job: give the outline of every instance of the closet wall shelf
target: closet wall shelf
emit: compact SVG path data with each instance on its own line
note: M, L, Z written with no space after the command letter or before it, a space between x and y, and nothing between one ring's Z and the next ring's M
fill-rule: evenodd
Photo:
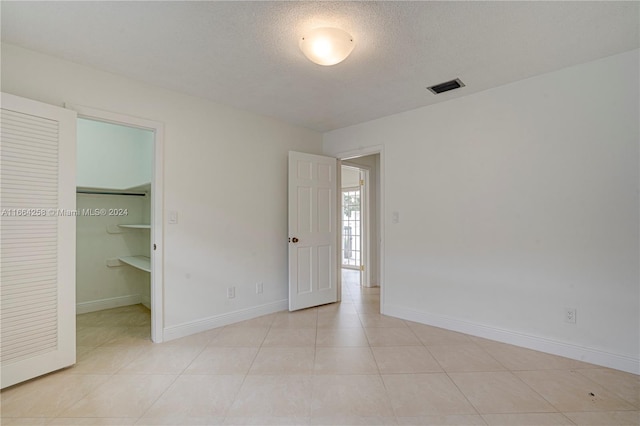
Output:
M119 257L120 261L138 269L140 269L147 272L151 272L151 265L150 258L145 256L137 255L139 256L127 256Z
M118 188L96 187L92 187L76 186L76 193L80 194L99 195L116 195L139 196L148 196L151 191L151 183L146 183L128 188Z

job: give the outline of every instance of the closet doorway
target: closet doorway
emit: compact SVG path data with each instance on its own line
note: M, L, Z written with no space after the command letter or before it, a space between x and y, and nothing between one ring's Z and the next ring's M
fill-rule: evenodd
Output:
M78 112L77 131L77 216L76 308L78 316L77 346L90 346L132 339L162 342L162 211L161 186L162 124L79 106L66 106Z

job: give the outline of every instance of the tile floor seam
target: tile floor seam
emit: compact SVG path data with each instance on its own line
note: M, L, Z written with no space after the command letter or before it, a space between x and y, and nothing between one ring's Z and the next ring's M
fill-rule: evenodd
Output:
M481 345L477 344L478 348L479 347L485 352L501 366L504 368L504 371L511 371L509 372L513 371L507 367L509 366L506 365L497 358L495 357Z
M501 364L496 360L496 361L503 369L492 369L470 370L446 370L434 354L430 349L430 348L438 345L430 345L425 347L440 366L443 371L451 373L462 373L485 372L502 372L509 371L505 366ZM461 345L451 345L454 346L463 346ZM495 360L495 359L493 357L491 358Z
M135 357L127 363L126 363L112 373L112 375L120 374L120 372L144 354L141 352Z
M367 346L371 348L373 347L369 338L368 334L366 333L366 329L362 323L361 321L361 328L365 337L365 338L367 342Z
M529 388L536 394L542 398L559 413L561 413L561 410L547 398L527 383L519 376L512 371L509 371L511 375L515 377L522 383ZM554 370L545 370L548 371L556 371ZM565 370L556 370L559 371L567 371ZM541 371L539 370L532 370L535 371Z
M105 384L110 379L108 379L94 387L81 397L71 404L66 408L63 408L59 410L59 412L52 417L53 419L62 418L62 414L67 411L71 409L76 405L86 398L93 392ZM108 374L110 378L114 376L114 374Z
M564 414L564 413L556 411L557 412L529 412L507 413L484 413L480 415L488 426L490 421L486 419L485 416L504 415L528 415L551 414L558 414L562 416L568 422L572 425L578 425ZM611 425L600 425L603 426L613 426Z
M226 407L224 416L222 416L223 420L221 424L226 424L226 421L229 416L229 414L244 384L248 375L249 374L244 374L243 377L242 381L238 387L232 400L229 404L227 408Z
M311 423L311 419L313 408L314 395L316 388L316 373L315 368L317 356L317 344L318 324L316 319L316 340L314 343L313 359L311 375L311 389L309 401L308 412L308 422ZM316 315L317 318L317 312Z
M109 380L109 378L115 375L113 374L105 374L106 376L110 376L105 381L88 390L88 391L74 402L70 404L69 404L67 408L60 409L60 411L56 414L52 416L53 419L60 418L63 412L70 409L77 404L82 400L88 396L94 391L97 389Z
M471 342L477 347L490 358L493 360L505 370L501 370L503 371L509 371L509 369L502 363L496 358L488 352L485 348L478 344L474 342Z
M250 371L254 364L257 357L260 352L261 347L257 347L257 349L254 355L253 356L252 360L244 374L243 382L241 384L241 388L244 383L246 379L246 378L249 374Z
M449 374L449 373L443 370L443 374L445 374L450 382L455 386L458 391L465 399L469 405L473 408L476 413L476 415L481 415L478 408L476 407L462 390Z
M422 346L428 349L426 344L423 341L418 335L414 329L413 327L407 327ZM432 357L433 355L429 352Z
M380 377L384 386L384 380L382 380L382 373L380 370L380 368L378 360L375 356L375 352L374 354L373 349L371 346L367 346L368 349L370 354L373 359L376 366L377 373ZM386 385L385 387L385 393L386 391Z
M142 411L142 413L136 419L135 425L136 424L144 417L144 415L148 413L155 404L157 402L161 399L163 394L164 395L178 379L181 375L176 375L176 376L173 380L160 394L156 399L152 401L146 409Z
M436 362L441 370L446 373L446 371L440 362L429 349L429 347L423 344L423 346L425 349ZM448 378L453 381L450 377ZM454 383L455 385L455 382Z
M318 323L317 318L318 316L318 312L316 308L316 326L315 331L316 339L314 342L313 358L312 367L312 373L315 378L316 372L316 368L315 370L317 359L317 352L318 348L317 345ZM309 409L310 411L309 416L311 415L312 407L312 403L313 399L312 398L309 405ZM312 395L313 393L314 383L314 379L312 379Z
M316 320L316 323L314 339L314 346L313 344L314 350L314 367L315 365L315 354L317 350L318 332L319 327L318 320ZM319 315L318 313L317 315Z
M390 394L388 389L387 384L382 376L382 374L379 374L379 377L383 385L383 387L385 391L385 395L387 396L387 401L391 401ZM397 418L399 417L395 407L394 406L391 402L389 402L389 404L396 420L396 423L398 423Z
M567 412L560 412L560 414L561 414L573 425L579 426L578 423L575 422L565 414Z

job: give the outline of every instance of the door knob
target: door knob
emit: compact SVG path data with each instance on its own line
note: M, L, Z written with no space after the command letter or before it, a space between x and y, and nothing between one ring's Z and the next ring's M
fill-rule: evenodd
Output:
M299 242L299 239L295 237L293 237L292 240L293 243L295 243Z

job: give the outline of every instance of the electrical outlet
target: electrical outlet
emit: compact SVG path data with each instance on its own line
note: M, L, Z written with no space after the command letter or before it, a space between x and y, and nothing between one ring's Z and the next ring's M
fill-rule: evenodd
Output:
M262 294L263 292L263 283L261 282L257 283L256 284L256 294Z
M576 322L576 318L577 310L574 308L565 308L565 322L575 324Z
M234 298L235 298L235 288L234 286L227 288L227 298L231 299Z

